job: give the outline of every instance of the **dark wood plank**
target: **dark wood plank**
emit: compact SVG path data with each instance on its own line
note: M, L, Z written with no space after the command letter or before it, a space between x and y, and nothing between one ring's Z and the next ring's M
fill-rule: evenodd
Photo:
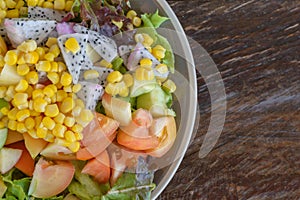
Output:
M199 75L198 82L198 98L200 102L201 122L196 136L188 150L182 163L174 177L159 199L300 199L300 1L292 0L283 1L279 0L249 0L232 1L218 0L190 0L188 1L168 1L180 20L188 36L194 39L204 47L216 63L224 81L227 95L227 116L223 132L215 148L207 157L200 159L198 155L203 139L208 127L210 115L210 101L208 92L203 80Z

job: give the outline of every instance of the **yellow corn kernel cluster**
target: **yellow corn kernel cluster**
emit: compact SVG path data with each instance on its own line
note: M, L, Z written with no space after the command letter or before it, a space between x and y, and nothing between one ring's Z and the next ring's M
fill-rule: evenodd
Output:
M131 19L132 23L135 27L139 27L140 26L142 22L141 18L137 16L137 13L133 10L129 10L126 15L127 18Z
M9 50L3 57L5 64L16 65L17 73L24 78L16 85L4 86L0 86L0 98L7 100L10 104L9 108L5 107L1 109L0 127L7 127L12 130L15 130L21 133L27 132L32 138L41 138L48 142L56 142L67 147L74 152L78 151L80 146L79 140L82 140L82 129L95 117L90 110L86 109L83 101L77 98L76 94L81 88L80 84L72 85L72 77L67 71L64 62L57 62L53 59L49 60L46 55L52 52L55 58L61 53L56 49L57 41L53 39L49 39L47 43L47 47L39 47L30 40L19 45L16 50ZM39 83L39 77L38 73L45 73L51 82L46 85Z
M122 75L121 73L117 71L112 71L107 77L108 84L106 85L105 89L106 93L110 94L114 96L119 95L123 97L127 97L129 94L129 86L130 88L133 84L133 78L131 74L126 74Z
M37 6L52 9L59 10L70 11L72 7L74 1L72 0L27 0L27 5L30 6Z
M25 6L25 1L23 0L0 0L0 23L5 18L17 18L23 15L25 16L27 13L27 9Z

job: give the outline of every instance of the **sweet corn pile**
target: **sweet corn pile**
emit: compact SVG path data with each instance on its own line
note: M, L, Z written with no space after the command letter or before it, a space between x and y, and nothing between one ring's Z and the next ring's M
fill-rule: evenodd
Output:
M65 11L70 11L74 2L74 0L0 0L0 23L5 18L13 18L26 17L28 12L28 10L27 6L32 6L32 7L36 6L58 10Z
M53 60L61 54L57 44L56 38L49 38L45 47L38 47L34 40L25 41L14 50L7 51L1 62L1 68L6 67L14 68L21 78L17 85L0 86L0 98L3 98L10 103L10 107L4 107L0 110L3 115L0 120L0 128L7 127L12 130L22 133L28 132L31 137L36 138L41 138L49 142L53 142L68 147L71 151L76 152L79 150L80 146L79 140L82 140L82 129L92 120L94 116L90 110L86 109L82 100L77 98L76 94L81 88L81 84L72 84L72 77L68 72L66 66L63 62L57 62ZM45 73L51 82L45 86L39 83L39 73ZM73 52L77 47L71 43L69 50Z

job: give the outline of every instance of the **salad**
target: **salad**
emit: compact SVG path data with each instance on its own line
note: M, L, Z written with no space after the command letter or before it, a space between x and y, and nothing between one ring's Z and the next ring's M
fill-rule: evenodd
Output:
M176 114L172 108L173 94L177 87L169 77L170 73L174 73L174 56L168 40L157 32L157 28L168 19L157 12L139 14L132 9L128 0L105 0L101 1L91 0L17 0L0 0L0 17L1 23L0 34L0 199L32 199L104 199L150 199L151 191L156 187L153 181L154 171L149 165L149 160L162 157L171 149L176 137Z

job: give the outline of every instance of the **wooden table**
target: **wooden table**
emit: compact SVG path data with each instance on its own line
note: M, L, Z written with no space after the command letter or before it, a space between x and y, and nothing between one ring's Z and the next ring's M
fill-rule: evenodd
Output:
M300 0L294 0L239 0L234 1L224 0L190 0L188 1L168 1L180 20L188 36L192 38L202 45L212 57L222 75L226 90L227 98L227 115L225 124L222 134L213 150L209 155L202 159L198 157L199 150L208 127L210 116L210 97L204 81L199 75L198 80L198 97L201 115L200 126L196 136L189 148L182 163L174 177L159 199L210 199L214 200L227 199L300 199Z

